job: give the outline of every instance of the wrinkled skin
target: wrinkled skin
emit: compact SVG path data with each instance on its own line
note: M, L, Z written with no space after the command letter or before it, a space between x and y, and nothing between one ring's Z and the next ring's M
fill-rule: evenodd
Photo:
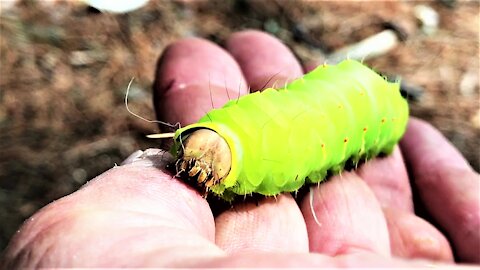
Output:
M3 256L3 269L29 267L182 266L224 267L233 266L305 267L312 266L349 266L356 267L379 266L399 266L404 267L454 264L452 250L457 262L480 263L479 194L479 175L473 171L455 148L435 129L423 121L411 119L405 137L393 155L370 161L354 173L344 173L311 190L299 204L288 194L263 199L258 205L247 203L240 204L214 218L209 205L199 194L163 170L169 154L154 149L136 152L120 166L115 167L92 180L78 191L46 206L25 222L11 241ZM155 84L155 105L159 119L184 125L195 121L214 105L218 107L227 100L247 93L250 85L253 91L302 76L303 70L291 52L277 39L256 31L234 33L227 41L225 49L202 39L185 39L170 45L159 61ZM420 198L417 206L428 212L436 226L414 214L411 186L417 190ZM313 207L318 223L314 220ZM407 165L411 173L408 179Z

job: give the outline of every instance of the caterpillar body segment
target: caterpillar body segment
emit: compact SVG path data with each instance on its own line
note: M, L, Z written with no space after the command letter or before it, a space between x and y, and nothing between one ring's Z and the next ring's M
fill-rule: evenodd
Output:
M354 60L346 60L334 66L321 66L281 89L267 89L262 92L256 92L228 102L223 108L212 110L196 123L176 131L172 151L177 160L177 173L187 175L207 192L212 192L228 201L236 195L258 193L269 196L285 192L294 192L307 183L317 183L325 178L328 172L340 172L348 159L357 162L362 158L372 158L381 153L390 153L405 131L409 113L407 101L400 96L399 83L390 83L369 68ZM207 129L213 131L220 145L228 145L222 149L230 152L230 168L224 164L218 166L218 155L214 158L208 153L213 151L197 145L194 149L184 146L195 140L205 141L203 137L194 135L196 130ZM199 169L194 166L200 161L209 166L204 174L196 173Z

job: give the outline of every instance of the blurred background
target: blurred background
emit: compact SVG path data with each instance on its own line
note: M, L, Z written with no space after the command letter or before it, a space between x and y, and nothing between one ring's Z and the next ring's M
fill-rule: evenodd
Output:
M183 37L202 37L221 44L232 32L249 28L266 31L284 41L305 65L319 64L343 53L341 49L388 31L388 40L380 40L366 56L365 62L379 72L402 79L406 90L412 98L412 114L431 122L461 151L476 170L480 169L479 46L479 2L450 0L419 2L413 1L359 2L289 1L150 1L145 6L125 14L104 13L79 1L0 1L0 250L4 249L9 239L25 219L38 209L50 202L74 191L87 181L119 163L135 150L158 146L158 141L146 139L145 135L159 131L156 125L142 121L128 113L123 102L128 81L135 77L130 93L130 108L146 118L154 119L151 91L157 59L168 44ZM389 50L379 51L376 46L387 46Z

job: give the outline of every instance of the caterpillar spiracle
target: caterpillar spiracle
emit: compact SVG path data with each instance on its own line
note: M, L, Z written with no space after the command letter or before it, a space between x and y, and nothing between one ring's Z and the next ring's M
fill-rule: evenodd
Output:
M176 159L175 167L178 176L203 190L205 194L213 193L226 200L232 200L235 196L256 193L271 196L284 192L294 192L304 185L320 182L325 179L328 173L340 173L348 160L352 161L356 164L363 159L370 159L382 153L389 154L405 132L409 114L408 102L400 95L399 82L389 82L375 72L359 62L352 60L345 60L337 65L321 65L309 73L280 89L267 89L261 92L256 92L230 101L221 108L210 111L196 123L177 130L174 136L174 144L171 151Z

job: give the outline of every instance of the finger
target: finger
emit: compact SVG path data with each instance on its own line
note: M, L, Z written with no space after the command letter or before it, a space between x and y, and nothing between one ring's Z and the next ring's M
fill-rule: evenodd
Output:
M29 219L12 240L5 253L4 269L36 268L45 267L126 267L175 264L180 258L201 258L207 256L220 256L224 253L213 244L214 238L214 222L212 214L206 202L194 191L162 171L165 165L163 152L148 150L150 154L129 165L116 167L92 180L78 191L49 205Z
M449 244L447 240L437 229L427 222L411 213L396 209L388 208L384 208L384 212L387 221L390 237L391 249L394 256L406 258L421 258L440 261L453 261L453 255Z
M363 165L357 172L366 182L375 194L381 205L389 228L390 244L393 255L406 258L423 258L435 260L439 260L452 261L452 255L451 249L445 237L434 227L424 220L413 215L413 206L412 195L407 172L399 149L397 146L391 156L375 159Z
M235 209L225 212L216 218L216 225L217 229L216 238L216 242L221 248L229 253L236 253L240 251L258 251L301 252L308 252L308 244L306 227L301 213L296 203L290 195L280 195L275 198L272 197L263 199L258 205L251 203L247 203L234 206Z
M265 199L259 202L258 206L250 204L238 205L216 218L216 236L217 244L230 253L235 253L246 250L277 250L297 252L308 252L308 239L304 221L297 204L289 195L281 195L275 200L271 198ZM255 89L261 88L273 76L280 71L280 76L284 78L293 78L302 74L299 65L291 52L278 40L266 34L256 31L244 31L232 35L227 42L227 49L239 63L247 79L249 85ZM276 81L278 77L269 83Z
M178 122L183 126L196 122L211 109L222 106L230 99L234 99L248 92L248 87L237 63L227 52L218 46L208 41L195 38L189 38L174 43L166 48L158 63L154 88L154 103L158 119L172 124Z
M252 92L273 86L282 87L288 82L303 75L302 68L292 53L282 42L266 33L254 30L248 30L233 34L226 42L226 49L230 52L240 65L244 75L250 86Z
M323 184L316 188L312 188L301 204L301 209L305 219L310 242L310 251L331 255L336 255L362 251L368 251L388 256L390 252L389 236L385 219L380 206L374 195L362 179L351 173L343 173L342 175L333 177Z
M375 195L382 207L402 209L409 212L413 212L413 208L412 193L406 168L400 151L398 147L396 147L393 153L386 157L374 159L361 166L357 172L360 177L364 179Z
M471 168L459 152L435 129L425 122L415 119L411 119L405 136L401 142L401 147L405 158L411 170L415 185L418 189L420 196L428 211L445 231L451 240L456 254L460 260L471 262L480 262L480 202L479 195L480 185L479 176Z
M413 260L408 260L396 258L390 258L369 252L360 252L332 257L326 255L311 253L305 254L277 252L273 253L246 252L244 253L239 253L228 256L206 261L200 264L194 264L186 265L191 267L212 268L248 267L277 268L309 268L314 267L318 268L322 267L335 268L400 268L404 269L417 268L428 268L453 269L459 270L462 269L475 269L475 266L464 266L448 264L445 263L419 259Z

